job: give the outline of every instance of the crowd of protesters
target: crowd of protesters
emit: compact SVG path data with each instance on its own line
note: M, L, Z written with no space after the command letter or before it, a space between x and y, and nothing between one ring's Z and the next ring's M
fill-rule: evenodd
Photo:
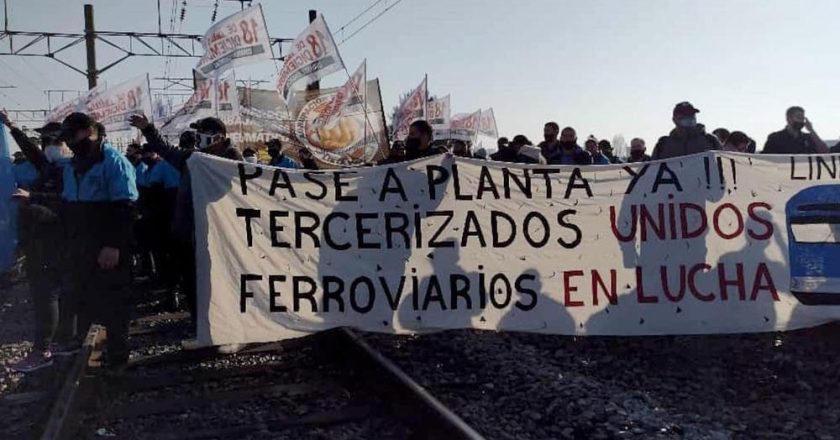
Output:
M84 113L72 113L60 123L52 122L37 130L40 138L28 138L2 111L0 121L7 126L22 151L14 157L14 173L18 188L13 196L20 201L19 241L35 311L35 335L32 353L13 367L26 373L52 365L53 357L78 352L84 333L92 321L104 324L107 331L106 365L118 368L128 362L128 333L132 281L145 274L167 291L165 304L171 309L188 308L195 329L197 308L194 222L191 183L186 160L197 152L255 164L261 162L256 148L237 149L229 138L225 124L217 118L204 118L190 125L191 130L182 133L176 145L170 144L144 115L133 115L130 124L140 130L146 142L129 146L124 155L109 143L103 126ZM589 136L580 147L576 130L550 121L544 125L543 141L535 146L525 135L497 139L497 151L488 156L484 148L472 153L470 143L458 140L433 140L433 128L424 120L412 122L406 140L395 142L380 165L397 163L444 153L510 163L573 165L605 165L622 163L608 141ZM648 156L645 140L632 138L627 163L677 157L712 150L756 152L756 142L744 133L720 128L709 134L697 120L698 109L688 102L681 102L673 109L674 130L659 139ZM802 107L791 107L786 111L787 127L769 136L762 153L791 154L829 153L828 145L816 134ZM267 165L295 169L317 169L320 165L306 148L295 148L276 139L266 143ZM226 346L219 351L235 352L238 346ZM184 347L197 346L194 339L184 341Z
M622 159L617 157L610 142L604 139L598 140L595 136L589 135L581 148L576 130L572 127L561 128L556 122L545 123L543 132L544 140L535 146L525 135L515 135L511 141L506 136L497 140L497 151L487 157L480 150L472 154L469 145L462 141L436 141L432 139L432 127L424 121L415 121L405 143L395 143L389 157L381 163L393 163L448 151L455 156L470 157L496 161L527 164L576 165L605 165L622 163ZM730 131L725 128L718 128L707 134L705 126L697 121L697 114L701 111L688 102L681 102L674 107L672 117L674 128L666 135L659 138L649 155L644 138L633 138L630 143L629 154L624 160L628 164L683 156L713 150L719 150L743 153L756 153L756 142L742 131ZM762 152L766 154L801 154L840 153L840 145L829 148L816 132L801 107L795 106L786 110L786 128L769 135ZM427 149L427 145L435 148Z

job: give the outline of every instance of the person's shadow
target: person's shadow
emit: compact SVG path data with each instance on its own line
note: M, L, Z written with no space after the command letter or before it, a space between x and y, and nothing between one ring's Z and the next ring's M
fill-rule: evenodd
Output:
M687 172L690 167L701 166L705 156L714 165L714 155L710 153L667 162L670 170L679 177L682 191L678 193L673 185L664 185L655 193L650 191L661 162L630 164L638 174L645 165L649 167L630 194L622 194L621 207L610 220L615 225L616 233L627 239L618 243L622 257L621 266L617 268L622 274L619 289L624 289L624 293L618 295L616 305L609 305L591 316L584 325L586 333L592 335L650 335L673 334L677 327L680 333L702 333L702 318L693 315L685 304L693 299L688 287L679 282L681 264L687 272L693 265L706 262L711 224L707 224L700 233L690 239L676 240L670 239L664 240L657 238L649 223L659 223L657 204L690 203L706 211L709 218L709 207L722 200L728 190L721 185L708 182ZM703 222L699 214L688 208L685 223L688 232L700 230ZM670 296L680 298L680 302L670 302L660 286L662 281L662 267L667 267L666 277ZM665 237L671 238L667 219L670 214L666 208L664 218ZM698 276L698 280L711 280L709 274ZM641 239L643 228L648 239ZM640 293L638 279L643 280ZM676 228L683 226L677 221ZM703 284L702 292L708 291ZM643 205L647 211L643 213Z

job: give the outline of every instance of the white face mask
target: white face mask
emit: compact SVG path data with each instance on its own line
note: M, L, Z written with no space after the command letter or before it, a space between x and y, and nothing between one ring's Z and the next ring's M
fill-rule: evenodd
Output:
M197 137L197 149L204 149L208 147L214 143L217 135L211 135L200 133L196 133Z
M58 145L52 145L46 147L44 151L46 158L50 163L54 163L66 157L65 152L63 147Z
M257 164L258 161L256 156L246 156L248 157L244 157L243 160L246 163L253 164Z

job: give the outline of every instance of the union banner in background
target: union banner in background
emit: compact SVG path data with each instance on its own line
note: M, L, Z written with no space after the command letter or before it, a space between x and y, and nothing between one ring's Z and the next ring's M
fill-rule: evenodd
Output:
M300 143L311 152L316 159L332 168L338 166L356 166L371 162L384 154L388 147L387 135L381 105L379 85L378 79L367 82L365 94L367 102L357 100L345 108L332 127L326 126L321 122L332 107L340 88L323 89L314 94L310 92L300 92L308 97L308 100L294 98L293 102L302 103L300 107L295 107L290 110L297 116L294 123L294 133Z
M266 60L273 58L271 43L266 27L261 5L257 4L225 18L212 26L207 30L202 40L205 52L195 68L203 75L217 75L234 67Z
M436 132L435 139L448 139L459 140L467 142L471 142L475 140L481 121L482 112L479 110L470 114L457 114L451 117L450 129Z
M288 100L294 85L305 80L307 84L318 80L330 74L344 69L344 65L332 35L323 16L319 15L295 40L286 54L284 64L278 76L276 84L276 90L284 100Z
M84 94L72 100L60 104L51 110L49 114L45 117L46 122L62 122L65 117L74 112L87 112L87 102L92 98L96 96L107 88L107 82L102 82L96 87L88 91Z
M427 120L434 130L448 130L450 127L451 112L450 99L450 95L447 95L441 98L430 100L427 104Z
M426 113L426 103L428 94L427 83L427 78L424 79L401 104L395 115L395 121L393 121L393 138L396 140L403 140L407 137L410 125L416 120L424 118Z
M108 133L132 129L130 122L130 117L135 114L143 114L150 118L153 117L152 105L148 74L144 74L104 90L97 94L88 98L86 104L86 112L95 120L103 124Z
M385 333L409 333L464 328L586 335L641 335L764 332L813 326L840 318L840 187L837 170L839 156L779 156L710 153L643 164L580 167L507 164L439 156L403 164L350 170L295 171L250 165L197 154L189 162L196 213L200 342L207 344L273 341L342 326Z
M491 138L499 138L498 131L495 116L492 107L486 110L482 110L480 114L480 123L478 131L480 135L481 134L487 136Z
M362 86L366 83L366 59L348 79L343 86L338 89L334 95L331 101L325 108L322 115L319 119L319 126L324 127L333 128L342 116L349 114L351 108L355 108L366 105L366 87Z

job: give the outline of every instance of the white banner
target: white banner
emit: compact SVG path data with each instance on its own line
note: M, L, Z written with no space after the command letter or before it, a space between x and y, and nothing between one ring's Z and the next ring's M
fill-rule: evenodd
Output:
M213 100L214 104L213 108L217 116L221 116L238 115L240 111L239 108L239 98L236 84L235 73L231 72L227 77L221 78L215 81L215 84Z
M410 125L415 121L424 118L426 114L426 102L428 94L427 87L427 78L424 79L401 104L400 108L395 115L395 119L392 123L393 127L393 136L394 140L404 140L408 135Z
M471 114L457 114L452 116L449 130L435 130L435 139L447 139L460 140L466 142L471 142L475 141L478 128L481 122L481 109Z
M366 105L366 73L366 59L350 77L344 85L338 89L329 103L324 109L317 121L317 127L334 128L336 123L344 116L348 115L350 107L357 107Z
M486 110L482 110L480 114L480 124L478 129L478 133L495 139L499 137L498 132L495 116L492 107Z
M130 117L135 114L145 114L148 118L153 119L152 105L148 74L144 74L105 90L95 96L91 96L86 102L86 112L95 120L103 124L108 133L132 129L130 122Z
M641 335L764 332L813 326L840 318L840 185L836 184L838 156L768 156L711 153L642 164L578 167L554 167L508 164L438 156L404 164L348 170L304 172L249 165L197 154L190 159L198 251L199 339L204 344L266 342L342 326L387 333L407 333L463 328L588 335Z
M208 76L217 75L226 70L239 66L274 58L271 43L266 27L261 5L257 4L232 15L216 23L207 30L201 42L206 52L199 61L196 68L201 74Z
M295 40L285 57L284 65L277 78L276 89L284 100L288 99L293 86L302 81L308 84L345 68L332 35L323 16L319 15Z
M431 100L427 103L427 121L435 130L447 130L450 128L451 116L450 95L446 95L445 97L437 99Z
M388 145L385 126L379 103L380 95L378 81L369 81L365 93L370 99L371 106L366 106L364 102L358 101L346 108L333 126L324 126L322 122L325 112L329 111L339 89L322 89L315 95L305 92L310 98L300 109L295 111L296 117L294 124L294 130L299 142L309 150L315 158L331 166L357 166L372 162L379 152L386 151ZM302 99L296 99L292 101L302 101Z
M62 122L65 117L74 112L86 112L88 100L96 96L104 90L107 89L107 82L102 82L96 87L90 90L86 93L70 101L65 102L57 106L50 111L45 118L46 122Z

